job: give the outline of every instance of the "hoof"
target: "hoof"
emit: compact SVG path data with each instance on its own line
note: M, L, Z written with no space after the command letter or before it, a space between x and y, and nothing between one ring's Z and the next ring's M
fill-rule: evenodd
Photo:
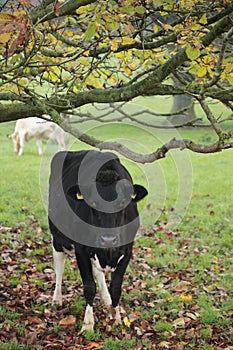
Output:
M79 333L80 335L88 331L90 331L94 332L94 325L92 324L84 324L82 327L81 331Z

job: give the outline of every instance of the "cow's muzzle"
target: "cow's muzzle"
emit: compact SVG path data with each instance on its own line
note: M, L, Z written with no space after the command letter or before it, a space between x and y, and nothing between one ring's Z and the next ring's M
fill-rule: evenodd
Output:
M118 236L112 235L105 235L101 234L103 235L99 235L97 241L97 246L100 248L113 248L118 246L119 244L119 240Z

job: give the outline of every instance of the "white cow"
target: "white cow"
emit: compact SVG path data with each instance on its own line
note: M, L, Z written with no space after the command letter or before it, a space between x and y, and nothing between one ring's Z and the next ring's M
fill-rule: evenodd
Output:
M59 151L65 150L65 133L63 129L53 122L49 121L36 117L29 117L27 118L17 120L15 127L14 133L9 136L12 140L14 144L14 150L20 157L23 153L24 147L24 142L28 141L34 137L36 138L36 142L38 149L39 155L42 155L42 144L41 139L49 139L53 140L57 142ZM49 115L45 117L50 118Z

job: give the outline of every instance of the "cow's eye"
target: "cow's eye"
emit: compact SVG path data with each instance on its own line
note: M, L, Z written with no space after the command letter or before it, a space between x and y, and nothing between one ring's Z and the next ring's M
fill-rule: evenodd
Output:
M83 200L84 199L82 194L80 193L76 193L76 198L79 200Z

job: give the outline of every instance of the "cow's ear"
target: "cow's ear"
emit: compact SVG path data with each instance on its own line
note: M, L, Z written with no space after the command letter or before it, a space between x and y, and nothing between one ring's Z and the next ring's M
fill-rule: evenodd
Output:
M84 199L83 196L80 191L78 187L79 186L72 186L67 192L67 196L73 199L74 200L82 200Z
M135 184L137 185L133 185L134 191L134 192L131 197L134 202L137 202L144 198L148 193L148 192L143 186L139 185Z

